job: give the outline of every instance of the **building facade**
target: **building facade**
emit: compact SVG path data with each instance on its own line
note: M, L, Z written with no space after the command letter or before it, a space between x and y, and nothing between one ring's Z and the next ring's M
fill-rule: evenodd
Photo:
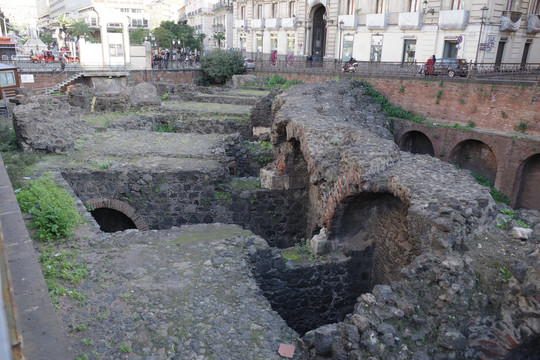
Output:
M352 57L360 61L423 62L430 56L455 58L488 63L540 63L540 0L306 0L302 1L286 0L236 0L234 4L234 47L242 50L248 57L268 59L272 58L301 57L311 56L315 60L321 59L332 60L337 59L347 61Z

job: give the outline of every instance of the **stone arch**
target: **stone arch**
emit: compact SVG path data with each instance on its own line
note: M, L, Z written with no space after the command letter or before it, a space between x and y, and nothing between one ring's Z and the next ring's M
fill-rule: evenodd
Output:
M517 208L522 208L540 210L540 153L528 157L520 166L517 175L518 190L514 207Z
M141 231L149 230L148 225L141 215L132 207L128 204L120 200L113 199L99 198L89 199L86 203L87 208L94 209L91 211L99 209L108 209L119 212L131 220L136 228Z
M407 205L391 193L387 192L362 192L348 197L343 200L340 207L335 214L331 234L331 240L334 247L348 255L362 258L362 265L358 275L362 280L367 282L369 289L378 284L388 284L392 281L398 280L402 268L408 265L417 254L414 244L409 237L407 215Z
M434 157L434 150L433 145L431 141L428 136L421 132L416 130L412 130L405 133L401 138L398 145L401 150L409 152L415 154L426 154Z
M452 150L449 157L449 161L461 167L461 168L469 170L488 179L490 182L495 183L497 171L497 159L492 149L488 145L481 141L473 139L470 139L459 142Z

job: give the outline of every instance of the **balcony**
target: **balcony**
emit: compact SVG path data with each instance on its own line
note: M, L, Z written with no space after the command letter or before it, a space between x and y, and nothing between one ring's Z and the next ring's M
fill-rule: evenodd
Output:
M212 9L214 10L212 11L228 10L232 10L233 8L233 4L232 0L222 0L215 4L214 3Z
M283 29L288 30L293 30L297 28L298 24L297 18L296 17L292 17L290 18L282 18L281 21L281 25Z
M533 14L529 14L528 16L528 20L526 33L529 34L535 34L540 32L540 15Z
M521 24L522 13L520 12L508 11L503 11L501 18L500 27L500 31L507 32L516 32L519 28Z
M388 23L389 14L387 13L385 14L367 14L366 17L366 25L369 30L386 30Z
M221 33L225 32L225 26L222 24L217 24L212 26L213 28L213 32L216 33Z
M338 18L338 24L341 24L343 21L343 24L341 28L341 30L356 30L358 26L358 16L356 15L339 15Z
M470 12L467 10L447 10L443 11L440 11L439 16L439 22L438 22L440 30L464 30L468 22Z
M280 18L269 18L271 19L266 19L265 24L266 29L273 30L278 30L280 27Z
M264 30L265 26L265 19L252 19L251 22L251 29L256 30Z
M235 23L235 28L238 30L247 30L247 20L243 19L245 20L236 20Z
M405 13L399 13L398 26L400 30L418 30L422 28L423 12L407 12Z

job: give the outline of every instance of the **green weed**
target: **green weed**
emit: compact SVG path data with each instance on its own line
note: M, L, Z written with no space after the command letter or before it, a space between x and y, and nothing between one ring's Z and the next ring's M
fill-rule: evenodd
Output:
M490 189L490 193L492 197L496 203L503 203L508 205L510 201L508 197L494 187L494 184L491 182L486 178L480 175L471 172L471 174L478 184L489 187Z
M510 270L507 269L503 267L499 267L500 277L503 282L509 282L511 278L511 274Z
M523 121L522 120L519 124L514 127L514 130L520 132L524 133L527 129L528 127L528 123Z
M155 130L156 132L167 133L171 133L175 132L175 131L174 127L170 124L166 123L167 124L159 124L157 125Z
M119 350L124 353L128 353L131 352L131 348L128 346L130 345L128 345L124 343L125 344L120 344L119 346Z
M75 227L78 224L80 217L74 204L74 200L66 190L60 187L54 182L50 176L42 176L41 178L32 181L29 186L17 192L16 196L22 212L32 215L30 222L30 227L37 230L34 235L38 239L45 241L50 241L56 239L66 238L72 235Z

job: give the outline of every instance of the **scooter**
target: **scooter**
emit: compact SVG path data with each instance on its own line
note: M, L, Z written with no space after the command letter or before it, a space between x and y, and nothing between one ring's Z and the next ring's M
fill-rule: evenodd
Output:
M342 72L356 72L357 66L358 68L358 64L352 57L349 61L344 64L342 68Z

